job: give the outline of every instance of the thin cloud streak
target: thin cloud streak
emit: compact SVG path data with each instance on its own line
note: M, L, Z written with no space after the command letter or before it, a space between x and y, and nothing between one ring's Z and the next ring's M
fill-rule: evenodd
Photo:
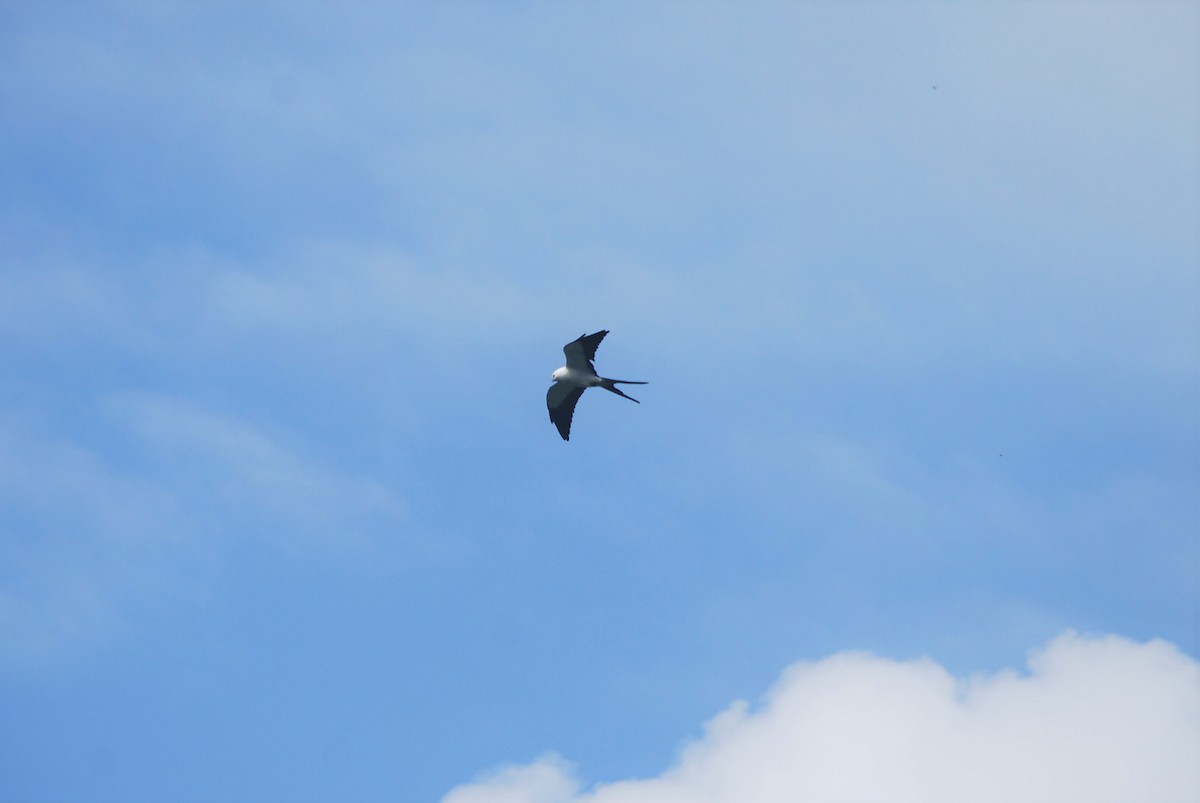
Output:
M6 574L0 588L0 663L36 661L111 639L124 628L127 610L140 610L147 599L203 594L214 553L227 553L238 540L259 539L284 556L303 561L319 559L350 570L395 564L408 550L419 549L420 535L406 524L406 505L395 491L374 480L342 471L245 421L208 410L186 400L159 394L127 392L106 397L100 406L111 425L104 450L38 431L39 421L7 412L0 420L0 500L22 526L22 537L0 541Z
M0 586L0 664L35 662L110 640L124 628L124 608L145 597L189 587L190 581L175 571L184 559L196 565L201 554L193 529L173 492L155 479L125 471L100 452L59 435L45 434L36 419L0 410L0 505L15 533L0 541L0 556L6 572Z

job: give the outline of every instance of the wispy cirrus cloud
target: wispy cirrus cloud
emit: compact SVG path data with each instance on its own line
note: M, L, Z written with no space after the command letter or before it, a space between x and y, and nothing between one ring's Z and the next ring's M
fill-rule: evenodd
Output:
M185 399L161 394L127 392L106 397L101 406L110 423L102 447L50 431L37 418L9 413L0 418L0 499L9 535L0 541L6 570L0 584L0 661L32 660L111 638L146 600L203 594L218 564L240 542L258 542L294 560L322 560L353 571L366 566L392 565L418 538L406 525L403 496L378 481L331 464L326 457L305 454L301 445L234 415L220 413Z
M0 552L5 569L0 580L0 662L36 660L50 654L108 640L124 626L123 609L132 601L181 585L175 571L179 562L200 556L194 522L189 519L175 494L153 477L125 471L101 452L60 434L47 433L36 419L6 412L0 418L0 524L7 533L0 540Z
M338 550L348 545L367 543L377 529L392 532L382 525L403 519L404 505L395 493L378 481L337 470L289 443L284 435L273 434L238 417L209 410L189 400L160 394L128 393L112 396L106 403L115 418L150 449L155 470L168 476L172 487L192 498L196 510L212 510L211 525L226 529L234 526L268 532L288 548L322 545Z

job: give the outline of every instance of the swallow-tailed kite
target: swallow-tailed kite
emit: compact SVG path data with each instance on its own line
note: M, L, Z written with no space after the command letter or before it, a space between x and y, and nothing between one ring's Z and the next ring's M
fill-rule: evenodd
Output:
M574 409L584 390L590 387L600 387L632 401L638 401L616 388L615 384L648 384L644 382L611 379L598 376L592 363L597 347L607 334L608 329L589 335L583 335L563 348L566 359L566 365L555 370L552 375L553 384L546 393L550 420L554 423L563 439L568 440Z

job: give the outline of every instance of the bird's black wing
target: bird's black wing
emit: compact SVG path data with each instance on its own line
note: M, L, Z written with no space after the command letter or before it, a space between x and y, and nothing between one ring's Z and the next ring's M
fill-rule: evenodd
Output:
M596 351L600 343L608 333L608 330L602 330L590 335L582 335L574 341L564 346L563 350L566 357L567 366L573 370L596 372L591 362L595 357Z
M555 425L564 441L569 440L569 434L575 407L585 388L557 383L550 387L547 393L547 405L550 419Z

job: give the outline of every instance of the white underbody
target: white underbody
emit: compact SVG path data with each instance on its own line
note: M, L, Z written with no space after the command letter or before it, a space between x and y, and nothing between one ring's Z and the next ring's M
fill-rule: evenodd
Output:
M554 371L552 375L552 380L557 382L584 388L602 386L602 379L596 374L591 372L583 372L571 369L567 366L562 366Z

